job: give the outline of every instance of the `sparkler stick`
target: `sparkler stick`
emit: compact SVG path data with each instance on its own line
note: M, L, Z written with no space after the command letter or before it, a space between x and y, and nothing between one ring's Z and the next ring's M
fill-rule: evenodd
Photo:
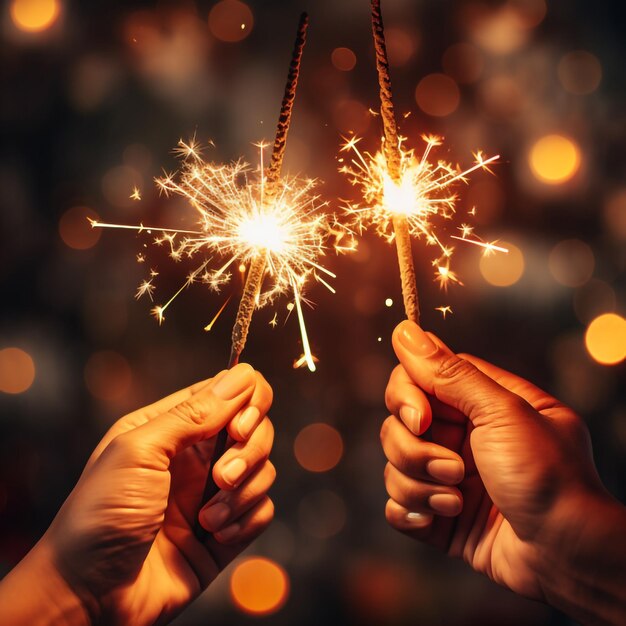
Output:
M392 96L391 83L380 0L372 0L372 27L380 94L380 107L384 136L384 153L389 175L396 184L401 184L401 154ZM399 212L393 215L393 226L401 278L403 299L407 318L419 324L420 313L416 279L412 251L410 234L407 218Z
M298 78L304 46L306 42L306 33L309 21L307 13L302 13L300 18L278 122L270 164L266 174L262 172L263 179L261 203L268 204L273 201L278 191L277 186L281 171L296 93ZM266 267L265 255L259 254L252 260L248 273L232 334L231 354L229 364L229 368L237 363L245 345L253 313L256 306L256 300L261 287Z
M309 20L306 13L302 13L299 22L276 132L271 160L266 173L262 171L261 204L268 205L274 201L279 191L278 187L296 92L299 73ZM237 364L245 345L251 321L266 269L266 254L258 253L251 261L232 332L231 352L229 362L229 369ZM213 479L212 470L215 460L222 456L227 446L227 430L224 428L218 433L209 471L205 484L201 505L208 502L220 489ZM300 305L300 297L292 274L290 278L293 287L299 319L303 320ZM196 519L194 531L200 541L205 541L209 534L201 527ZM302 338L306 353L308 350L308 341L304 326L301 322ZM314 366L311 359L310 366Z

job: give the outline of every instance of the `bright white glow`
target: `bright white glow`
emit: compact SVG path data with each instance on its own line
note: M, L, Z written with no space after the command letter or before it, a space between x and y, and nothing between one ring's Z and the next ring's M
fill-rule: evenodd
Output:
M276 215L269 214L267 215L260 215L242 222L239 229L239 236L245 244L264 250L279 254L285 251L288 237L288 232L283 223L282 225Z

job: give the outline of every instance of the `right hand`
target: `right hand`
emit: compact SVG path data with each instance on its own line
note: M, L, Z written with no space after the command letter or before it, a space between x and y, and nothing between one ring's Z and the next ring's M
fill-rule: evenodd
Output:
M456 355L431 333L425 333L415 323L404 321L395 330L392 343L400 362L392 374L386 392L387 407L392 414L384 423L380 435L387 460L385 482L390 497L385 512L390 525L414 538L434 545L468 562L474 569L518 593L536 599L547 599L545 578L554 575L547 563L566 559L567 541L577 542L587 521L616 505L602 486L594 465L588 432L582 420L571 410L531 383L484 361L468 355Z

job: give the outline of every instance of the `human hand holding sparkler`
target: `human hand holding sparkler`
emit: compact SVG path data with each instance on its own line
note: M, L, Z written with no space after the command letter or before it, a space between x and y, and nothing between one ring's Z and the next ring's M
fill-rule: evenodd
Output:
M273 428L266 414L272 402L272 390L262 376L244 363L125 416L113 425L94 451L79 481L41 541L0 584L0 623L14 625L107 623L139 626L168 622L212 582L222 569L267 527L273 516L273 505L267 494L276 474L268 458L273 439ZM203 544L194 537L193 528L217 432L225 426L236 443L213 467L214 480L222 489L200 513L200 521L211 533Z
M621 624L626 613L626 591L623 582L626 571L626 509L610 496L601 483L593 462L588 431L583 421L573 411L527 381L473 356L455 354L436 337L408 321L400 323L393 335L393 347L401 363L392 373L386 392L387 407L392 414L381 427L382 445L389 462L384 473L389 499L386 508L387 521L397 530L446 551L451 556L463 558L469 565L501 585L530 598L546 601L585 623Z

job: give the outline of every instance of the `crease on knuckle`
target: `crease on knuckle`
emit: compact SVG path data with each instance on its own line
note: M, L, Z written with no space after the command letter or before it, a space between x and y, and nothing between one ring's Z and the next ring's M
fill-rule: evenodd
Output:
M445 356L439 363L436 368L435 375L436 380L440 381L444 384L448 382L455 382L461 379L466 380L475 376L477 371L475 367L470 362L463 359L454 354Z
M170 413L185 421L195 425L202 425L206 420L206 418L210 412L210 408L205 401L201 401L194 398L189 398L178 405L170 409Z

